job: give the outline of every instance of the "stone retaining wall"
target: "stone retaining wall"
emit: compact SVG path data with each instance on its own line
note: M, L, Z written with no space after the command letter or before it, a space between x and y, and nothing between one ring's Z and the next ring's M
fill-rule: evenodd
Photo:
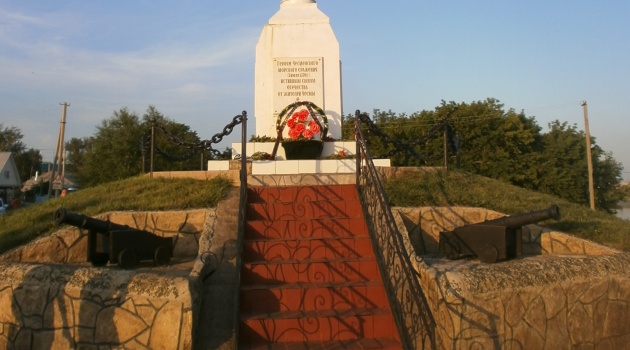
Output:
M437 253L438 233L468 223L473 223L502 216L498 213L477 208L398 208L393 211L403 236L420 237L424 246L414 243L415 251L409 240L408 247L436 325L435 332L439 349L568 349L581 348L604 349L626 349L630 341L630 281L630 255L558 232L554 232L535 225L527 225L523 235L523 257L490 265L473 260L444 260Z
M0 256L0 349L100 349L120 346L130 349L192 349L196 322L201 301L203 271L207 263L200 258L210 252L215 223L215 209L168 212L117 212L100 215L99 218L149 231L161 236L176 237L173 261L167 266L155 267L150 264L142 264L136 270L123 270L114 266L101 268L92 267L86 263L87 231L71 228L65 228Z
M111 346L122 346L127 349L192 349L193 305L198 296L192 281L185 277L178 277L152 272L139 273L114 269L84 267L68 265L8 263L0 263L0 349L100 349Z

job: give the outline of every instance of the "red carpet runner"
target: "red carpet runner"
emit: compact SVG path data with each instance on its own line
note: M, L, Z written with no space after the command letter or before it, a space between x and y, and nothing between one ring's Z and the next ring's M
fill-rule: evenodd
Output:
M402 348L379 272L363 216L355 185L334 185L328 186L255 187L249 189L248 219L244 241L240 296L240 349L398 349Z

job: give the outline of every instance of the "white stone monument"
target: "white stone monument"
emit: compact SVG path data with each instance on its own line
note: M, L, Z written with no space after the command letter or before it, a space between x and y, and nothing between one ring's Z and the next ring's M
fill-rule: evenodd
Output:
M276 122L279 114L288 106L298 101L314 103L322 109L326 115L329 128L327 135L337 140L341 139L342 96L341 89L341 66L339 54L339 45L331 27L329 18L319 10L314 0L281 0L280 9L264 27L256 48L255 77L255 103L256 135L277 138ZM252 160L252 174L259 175L328 174L356 172L356 159L324 159L331 155L354 155L357 144L353 141L324 142L322 154L323 159L295 160L288 160L282 147L278 148L273 160ZM247 158L257 153L272 155L276 142L252 142L247 144ZM228 161L208 161L208 170L224 171L229 169ZM232 143L232 156L239 156L242 149L240 143ZM389 166L389 159L374 160L376 166Z
M319 10L314 0L282 0L278 11L264 27L256 48L255 79L255 103L256 135L276 137L276 118L286 106L297 101L310 101L322 108L327 116L329 128L328 135L336 139L341 139L341 120L342 112L341 89L341 68L338 42L334 34L328 17Z

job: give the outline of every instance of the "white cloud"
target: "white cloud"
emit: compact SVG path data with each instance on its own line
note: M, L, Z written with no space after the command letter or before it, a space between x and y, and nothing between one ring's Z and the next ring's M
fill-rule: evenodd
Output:
M48 27L52 24L48 21L41 17L34 16L8 10L0 10L0 28L4 28L8 26L21 26L25 25L29 26Z
M70 13L62 14L25 15L21 13L6 11L0 8L0 101L11 106L0 113L0 121L22 129L28 147L47 149L56 142L56 132L61 114L59 102L67 101L71 104L68 111L67 138L90 136L101 120L111 117L113 111L125 106L141 115L150 103L157 106L160 111L194 127L194 123L203 123L205 128L211 122L202 116L213 114L212 108L216 109L216 102L233 99L234 91L250 91L251 82L230 80L229 73L232 69L238 73L240 64L253 68L254 48L261 28L241 28L198 40L189 37L184 41L163 41L130 49L108 49L106 45L78 45L75 37L89 34L93 24L82 22ZM28 113L23 112L47 105L46 112ZM209 126L212 131L230 121L218 119L217 126ZM241 101L235 110L242 110ZM224 118L224 112L214 113Z

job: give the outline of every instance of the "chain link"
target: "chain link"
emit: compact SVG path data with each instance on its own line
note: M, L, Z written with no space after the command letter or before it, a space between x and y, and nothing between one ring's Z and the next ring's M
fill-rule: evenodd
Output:
M429 129L427 133L412 141L403 141L395 140L380 129L378 127L369 117L368 113L361 113L359 116L361 123L367 127L367 133L371 134L379 138L384 145L391 144L395 148L390 151L376 156L376 158L388 158L401 153L404 155L404 165L408 166L409 157L412 156L422 162L427 162L441 157L441 155L429 156L422 156L416 152L415 147L424 145L431 140L437 138L437 133L447 128L450 130L449 124L444 120L433 126Z
M212 136L211 140L205 140L195 143L187 142L170 133L164 124L161 123L154 119L151 121L151 125L161 132L173 144L188 150L188 152L184 155L177 155L171 154L160 148L156 145L154 145L156 151L161 155L172 161L182 161L187 160L199 153L205 151L211 152L216 157L220 157L222 153L219 150L213 149L212 145L220 143L224 137L228 135L233 131L234 127L242 123L247 117L246 111L243 111L241 115L235 116L232 121L223 128L223 131ZM141 142L142 154L145 155L151 144L151 134L150 129L146 134L142 136Z

